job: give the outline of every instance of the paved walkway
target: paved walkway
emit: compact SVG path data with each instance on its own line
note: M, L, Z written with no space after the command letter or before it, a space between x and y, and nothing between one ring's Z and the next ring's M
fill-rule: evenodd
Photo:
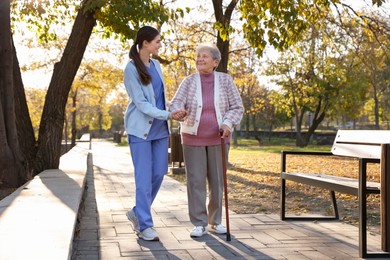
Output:
M160 242L149 242L138 239L125 215L126 211L134 205L134 182L131 158L127 147L119 148L112 143L93 140L92 147L94 171L87 178L88 189L85 194L85 202L80 214L81 219L74 246L75 250L73 259L100 259L104 260L129 259L290 259L358 259L358 229L353 226L339 222L291 222L280 221L278 215L251 214L242 215L230 213L230 221L232 240L226 243L225 236L220 236L209 234L197 239L190 238L189 232L192 228L188 215L186 195L186 187L171 178L166 178L153 206L153 216L156 228L160 236ZM380 235L370 235L368 237L370 251L378 251L380 246Z

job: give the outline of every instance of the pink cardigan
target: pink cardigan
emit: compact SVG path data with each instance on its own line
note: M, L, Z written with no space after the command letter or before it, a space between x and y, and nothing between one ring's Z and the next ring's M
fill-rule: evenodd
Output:
M214 72L214 105L216 110L216 114L219 127L224 124L232 130L235 126L239 124L242 118L244 111L242 101L236 86L233 81L230 75L220 72ZM181 122L181 132L194 135L198 135L197 134L202 108L202 97L200 75L196 73L185 78L180 85L170 105L169 110L172 111L183 108L187 110L187 116L183 122Z

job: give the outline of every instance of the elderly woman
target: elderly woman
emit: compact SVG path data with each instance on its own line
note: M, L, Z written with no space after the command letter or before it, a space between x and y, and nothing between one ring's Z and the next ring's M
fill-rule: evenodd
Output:
M174 111L185 108L187 116L181 124L181 131L184 159L187 177L187 189L189 213L190 220L194 227L190 234L191 237L200 237L207 233L207 227L210 223L210 230L218 234L226 234L226 228L222 223L223 173L221 154L221 137L226 138L226 144L228 145L233 128L240 123L244 110L241 98L232 78L228 74L214 71L222 57L216 45L200 44L196 50L196 67L198 72L187 77L183 80L171 102L170 110ZM208 184L209 196L209 202L206 207L207 191L206 184Z

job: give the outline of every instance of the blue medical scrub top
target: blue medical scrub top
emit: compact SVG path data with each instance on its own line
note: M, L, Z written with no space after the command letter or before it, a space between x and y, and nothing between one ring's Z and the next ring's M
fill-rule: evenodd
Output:
M157 71L153 62L150 62L150 67L145 66L147 70L151 77L151 81L154 91L156 99L156 107L162 110L165 110L165 99L163 83ZM154 118L150 131L146 139L148 141L160 139L165 138L169 136L167 121L165 120L161 120ZM141 142L145 141L145 140L129 134L129 142Z

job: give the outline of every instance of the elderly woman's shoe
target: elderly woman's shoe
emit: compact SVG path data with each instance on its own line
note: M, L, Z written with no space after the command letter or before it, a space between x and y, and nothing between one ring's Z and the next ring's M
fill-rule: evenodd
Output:
M190 236L193 237L200 237L206 234L207 234L207 229L203 226L195 226L191 232L190 231Z
M217 234L226 234L227 232L227 230L225 226L221 224L217 224L219 225L212 225L211 227L211 231L215 232Z

